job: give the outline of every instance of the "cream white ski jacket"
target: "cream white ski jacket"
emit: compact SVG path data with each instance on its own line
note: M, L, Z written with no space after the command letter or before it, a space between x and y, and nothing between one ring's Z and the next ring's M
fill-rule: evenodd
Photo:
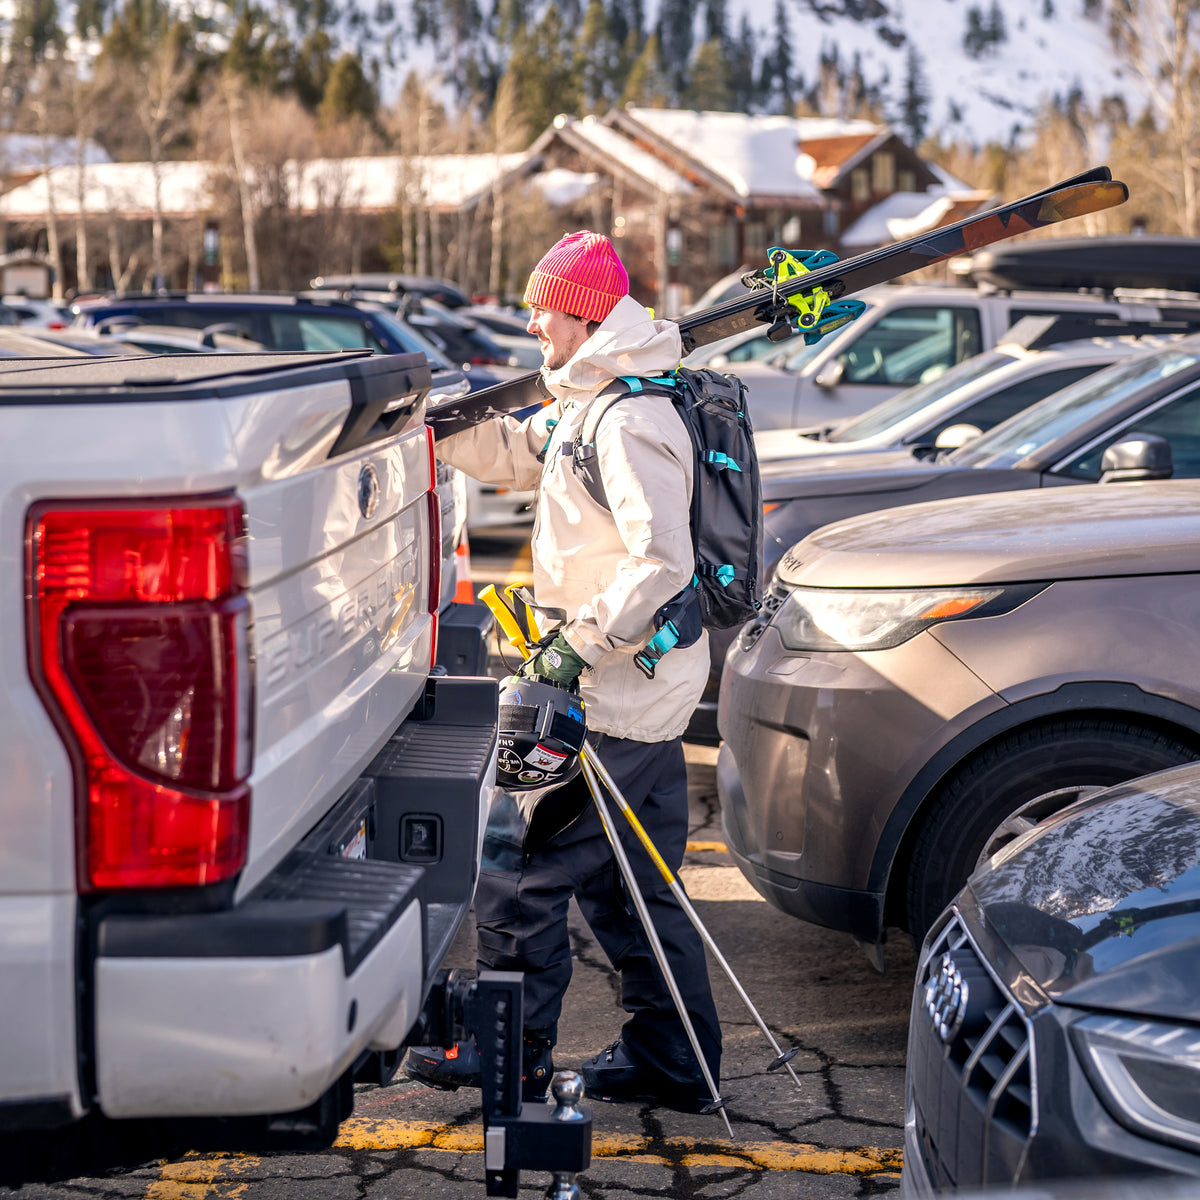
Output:
M437 446L441 458L484 482L537 492L532 547L535 598L539 605L564 609L568 617L562 634L589 665L579 680L590 730L645 742L664 741L681 735L701 694L708 672L707 633L693 647L673 649L660 660L653 680L645 679L633 659L654 633L653 614L693 579L694 555L689 525L693 454L690 437L668 398L634 393L613 403L595 432L597 458L611 512L591 499L568 454L583 424L589 403L617 376L657 374L677 366L682 348L676 323L653 320L645 308L626 295L564 368L542 372L554 401L529 418L499 417L444 440Z

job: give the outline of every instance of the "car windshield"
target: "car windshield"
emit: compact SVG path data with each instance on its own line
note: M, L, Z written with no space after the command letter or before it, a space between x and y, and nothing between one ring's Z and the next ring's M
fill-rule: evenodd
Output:
M1011 355L996 350L977 355L949 369L931 381L913 386L889 398L828 435L828 442L853 442L878 435L963 386L1014 360Z
M1157 380L1163 380L1200 362L1200 350L1168 348L1131 359L1098 372L1047 397L1023 412L998 425L947 457L954 465L975 466L985 462L991 467L1010 467Z

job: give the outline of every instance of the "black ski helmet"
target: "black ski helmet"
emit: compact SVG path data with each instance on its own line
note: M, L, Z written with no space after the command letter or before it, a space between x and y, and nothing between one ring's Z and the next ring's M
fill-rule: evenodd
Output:
M583 703L577 694L541 679L510 676L501 681L499 696L499 740L497 781L500 787L510 792L555 786L567 782L580 771L579 755L587 735Z

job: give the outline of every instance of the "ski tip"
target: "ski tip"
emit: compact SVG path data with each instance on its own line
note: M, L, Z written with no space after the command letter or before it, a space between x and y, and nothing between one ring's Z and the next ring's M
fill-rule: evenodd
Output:
M1056 191L1043 198L1037 219L1040 224L1048 224L1105 210L1120 205L1129 199L1128 187L1120 181L1107 180L1084 184Z

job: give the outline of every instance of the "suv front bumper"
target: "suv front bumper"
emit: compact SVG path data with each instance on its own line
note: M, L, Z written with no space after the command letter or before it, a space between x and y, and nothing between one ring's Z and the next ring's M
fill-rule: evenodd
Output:
M727 844L750 882L782 911L874 943L880 940L891 859L903 828L889 821L915 776L957 733L1004 703L935 638L923 633L894 648L872 652L795 652L784 647L772 625L748 635L748 625L726 658L719 699L718 723L723 741L716 778Z

